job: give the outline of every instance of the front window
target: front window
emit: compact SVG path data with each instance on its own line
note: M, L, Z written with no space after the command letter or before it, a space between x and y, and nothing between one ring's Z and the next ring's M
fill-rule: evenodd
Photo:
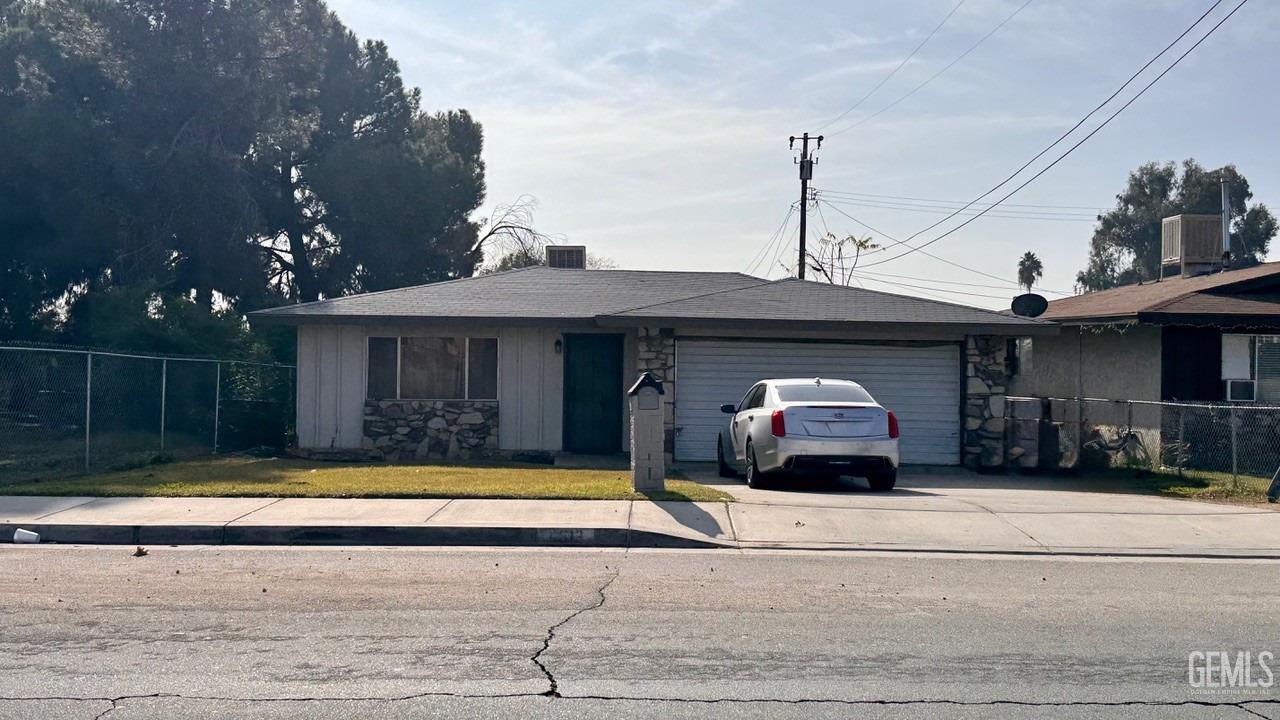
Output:
M1012 338L1007 340L1005 365L1006 373L1010 378L1029 373L1032 369L1032 338Z
M497 338L395 336L391 337L369 337L368 342L368 363L367 394L370 399L458 400L463 399L497 399Z
M1222 339L1222 377L1225 387L1225 395L1228 400L1247 401L1280 402L1280 336L1264 335L1223 334Z

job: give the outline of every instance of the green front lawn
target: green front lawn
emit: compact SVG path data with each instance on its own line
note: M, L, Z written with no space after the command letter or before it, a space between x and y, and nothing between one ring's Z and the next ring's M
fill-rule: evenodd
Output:
M732 498L724 492L690 481L667 479L665 493L648 495L632 492L628 470L570 469L531 464L399 465L321 462L273 458L228 457L152 465L136 469L65 479L40 480L0 487L0 494L16 495L91 496L233 497L463 498L580 499L609 500L643 499L689 501L728 501Z
M1175 471L1117 469L1087 473L1082 478L1102 485L1098 489L1109 491L1143 492L1183 498L1244 504L1267 503L1266 493L1272 481L1269 477L1240 475L1233 481L1231 473L1195 470L1186 470L1181 476Z

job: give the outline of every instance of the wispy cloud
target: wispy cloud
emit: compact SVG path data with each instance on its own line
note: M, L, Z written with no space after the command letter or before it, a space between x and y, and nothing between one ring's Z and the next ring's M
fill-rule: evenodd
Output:
M778 224L799 191L786 138L838 113L895 66L953 5L955 0L913 0L852 6L842 0L815 0L800 11L792 4L679 1L591 4L568 0L514 4L500 0L457 3L408 0L330 0L334 8L361 36L386 38L409 83L422 86L428 107L468 107L485 126L490 204L528 193L539 197L539 223L629 267L741 269ZM1202 0L1169 0L1133 5L1102 0L1037 0L973 54L923 91L855 131L829 138L820 156L815 184L836 189L943 198L969 198L990 186L1052 139L1204 9ZM1195 156L1208 164L1237 162L1260 199L1280 207L1280 148L1269 142L1276 106L1269 69L1280 64L1280 47L1266 40L1280 31L1280 6L1251 3L1187 63L1078 152L1019 196L1028 202L1109 205L1129 169L1146 160ZM1038 251L1046 266L1046 285L1063 287L1083 264L1089 232L1088 224L978 222L934 248L947 257L976 259L988 271L1011 274L1022 249ZM1023 0L968 0L936 38L862 109L873 112L939 68L1012 11ZM917 254L885 268L965 281L973 278ZM869 208L866 219L906 235L924 226L921 216Z

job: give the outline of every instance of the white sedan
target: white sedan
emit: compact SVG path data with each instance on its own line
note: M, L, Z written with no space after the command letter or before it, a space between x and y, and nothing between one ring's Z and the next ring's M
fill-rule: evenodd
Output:
M889 491L895 486L899 460L897 419L858 384L849 380L807 379L766 379L753 386L738 405L721 405L722 411L734 417L721 431L716 449L721 476L737 476L740 468L751 488L759 487L782 473L809 473L831 477L845 475L866 477L873 491Z

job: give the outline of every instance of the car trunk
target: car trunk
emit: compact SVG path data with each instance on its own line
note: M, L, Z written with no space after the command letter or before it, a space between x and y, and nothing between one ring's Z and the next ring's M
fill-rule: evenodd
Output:
M811 403L784 405L782 409L787 436L822 438L851 438L884 437L890 434L887 413L882 407L872 404L834 403Z

